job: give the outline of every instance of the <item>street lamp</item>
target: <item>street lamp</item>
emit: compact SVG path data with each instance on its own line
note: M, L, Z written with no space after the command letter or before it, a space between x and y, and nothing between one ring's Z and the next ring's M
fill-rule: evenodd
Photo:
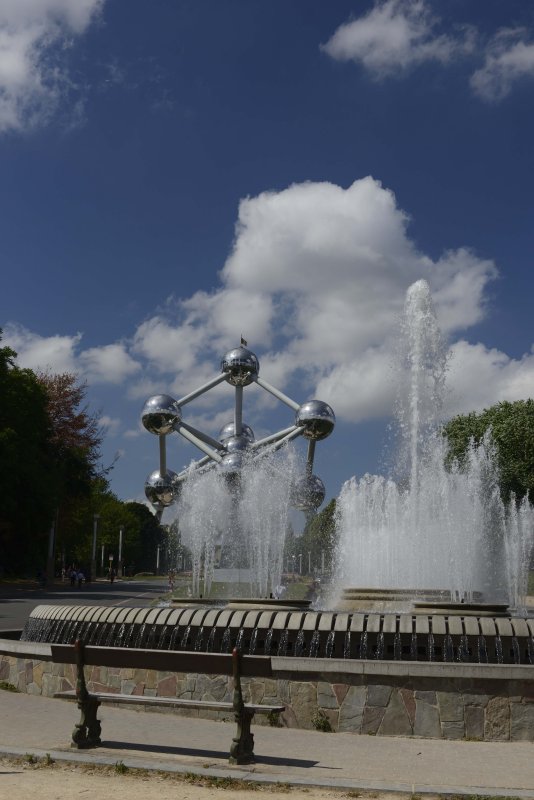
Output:
M311 551L308 551L308 574L311 574Z
M160 561L160 545L157 545L156 562L156 575L159 575Z
M100 517L99 513L94 513L93 518L93 539L92 548L91 571L90 569L91 577L91 581L96 581L96 545L97 537L98 521Z
M117 577L122 577L122 551L123 537L124 527L122 524L119 528L119 549L118 556L117 573Z
M300 553L299 556L299 574L302 574L302 553Z

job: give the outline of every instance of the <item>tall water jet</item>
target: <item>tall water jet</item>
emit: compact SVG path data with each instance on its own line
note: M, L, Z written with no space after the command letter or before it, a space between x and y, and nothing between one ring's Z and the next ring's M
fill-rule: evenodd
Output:
M478 447L471 445L464 463L447 466L447 443L441 432L447 353L436 320L428 284L419 280L408 290L402 327L404 390L397 403L400 450L395 481L381 476L365 475L359 480L352 478L344 484L337 504L339 542L336 573L337 585L420 591L429 589L445 591L451 600L468 601L481 598L485 601L520 606L527 587L528 565L534 534L534 511L526 498L517 507L513 499L508 507L501 500L495 454L489 435Z
M182 543L192 552L192 591L194 596L209 596L212 582L217 573L216 568L225 568L233 573L235 582L248 584L247 591L252 597L268 597L274 587L281 583L284 546L292 497L292 489L301 470L295 450L290 447L270 458L244 463L239 475L227 476L215 470L202 474L192 473L185 483L176 511Z

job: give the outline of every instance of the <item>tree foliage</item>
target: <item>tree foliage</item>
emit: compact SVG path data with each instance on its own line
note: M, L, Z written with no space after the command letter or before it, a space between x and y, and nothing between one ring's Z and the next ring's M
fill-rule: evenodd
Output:
M54 505L53 491L54 485L50 468L51 458L51 428L47 410L47 395L32 371L18 368L15 363L16 353L8 348L0 348L0 491L2 499L0 506L0 565L4 570L18 572L24 564L36 562L41 556L53 515Z
M534 500L534 399L513 402L501 402L479 413L472 413L455 417L444 426L444 434L449 439L449 460L456 459L462 463L471 440L478 445L489 428L496 448L500 478L501 495L506 502L513 492L517 500L522 499L528 491Z
M335 523L336 501L334 497L317 515L316 513L306 525L302 535L298 541L297 547L303 554L303 563L307 572L308 561L311 560L312 568L321 569L324 561L325 570L331 570L333 556L336 543L336 528Z

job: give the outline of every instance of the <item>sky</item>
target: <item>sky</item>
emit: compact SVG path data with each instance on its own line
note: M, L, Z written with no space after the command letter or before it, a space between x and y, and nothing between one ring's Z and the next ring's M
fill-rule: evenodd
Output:
M523 0L269 0L0 0L0 320L4 342L18 352L18 365L55 372L74 371L87 385L88 408L100 414L104 434L102 466L114 463L110 488L122 499L143 499L146 475L158 466L158 441L140 426L140 412L147 397L163 392L179 398L219 373L221 357L244 337L259 359L261 376L300 403L315 397L332 405L338 419L333 435L317 446L315 469L333 498L348 477L379 470L384 462L396 389L396 343L406 289L421 277L429 282L440 326L451 348L445 416L534 396L534 333L532 325L534 234L534 3ZM214 436L232 416L233 390L225 383L184 408L184 420ZM244 419L259 437L294 423L291 410L254 386L245 390ZM168 443L168 466L178 472L199 454L176 435Z

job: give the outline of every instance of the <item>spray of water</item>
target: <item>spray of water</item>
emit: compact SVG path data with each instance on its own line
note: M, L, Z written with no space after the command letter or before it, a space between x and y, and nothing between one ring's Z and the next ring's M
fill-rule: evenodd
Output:
M293 448L287 447L275 454L258 460L245 460L239 475L231 477L214 468L200 475L193 471L184 484L177 510L177 518L183 543L192 553L192 591L194 596L209 596L216 565L240 571L247 576L249 596L268 597L274 587L281 583L284 546L288 525L291 488L300 472Z
M529 556L534 536L534 510L526 498L518 507L513 500L507 508L500 498L495 454L489 433L478 447L470 446L465 465L446 468L447 444L440 432L447 354L436 320L428 284L419 280L408 290L402 329L404 390L399 398L397 413L401 444L398 465L399 479L395 482L382 476L366 475L359 480L353 478L344 484L337 504L339 544L336 563L337 585L375 588L436 589L449 590L453 599L471 599L479 591L487 601L521 605L527 588Z

